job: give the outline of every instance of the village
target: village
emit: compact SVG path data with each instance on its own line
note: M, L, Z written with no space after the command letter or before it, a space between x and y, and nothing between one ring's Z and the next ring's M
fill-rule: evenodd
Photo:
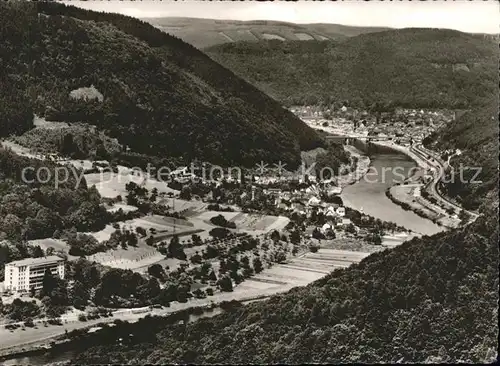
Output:
M344 105L336 110L326 109L315 106L296 106L289 109L309 125L325 127L325 131L342 135L353 135L391 140L395 143L404 146L409 146L414 142L419 142L447 123L455 119L456 111L395 108L392 112L371 112L349 107Z
M340 196L344 185L354 182L356 172L361 176L369 163L353 158L342 169L343 175L323 180L317 179L313 170L297 179L297 174L273 169L247 169L239 180L227 174L214 181L205 180L184 166L170 172L167 181L161 181L123 166L108 169L105 161L68 160L57 157L58 164L70 164L84 169L87 186L94 186L101 196L106 211L119 219L98 232L64 232L56 237L28 241L28 246L39 250L38 258L6 263L2 300L2 304L13 304L17 298L31 299L41 306L40 299L35 295L43 289L44 269L63 280L73 271L59 268L72 268L81 257L101 267L132 271L150 277L158 271L168 278L182 272L190 278L187 298L225 297L224 292L230 292L238 298L248 293L249 285L255 297L270 292L278 292L317 278L334 268L357 262L365 255L402 242L412 234L394 224L386 223L345 207ZM227 255L240 265L228 277L220 267ZM27 156L32 156L28 150L9 141L8 146ZM270 289L263 290L263 284L269 281L276 284ZM128 307L144 304L136 301L129 301ZM72 291L74 280L69 278L68 289ZM5 319L11 329L16 321ZM73 310L62 318L71 319ZM200 276L201 267L205 274Z
M74 322L86 322L99 309L107 308L117 317L129 316L122 309L141 309L145 305L156 305L168 312L172 304L187 306L196 302L209 305L229 300L245 301L282 292L318 279L336 268L344 268L361 260L369 254L399 245L420 234L391 222L387 222L345 206L342 197L343 189L365 175L371 160L351 145L336 145L336 151L343 150L348 160L338 165L334 173L324 177L315 165L318 156L329 152L323 148L303 155L303 165L293 171L280 163L272 165L262 163L253 168L224 170L205 162L198 162L165 170L162 175L135 169L103 160L68 159L52 153L41 154L8 140L1 143L26 158L48 159L62 166L69 165L82 170L87 186L97 191L106 210L114 219L98 231L68 231L49 238L28 241L26 245L40 252L38 258L21 261L12 261L5 264L5 282L1 287L3 304L13 307L17 300L32 301L42 309L43 278L41 269L48 269L53 275L66 283L71 298L75 289L74 268L83 258L88 266L98 268L102 275L118 270L119 276L127 276L130 271L158 283L159 293L140 300L133 289L129 298L113 302L89 298L87 309L71 307L50 317L38 318L34 316L0 319L11 333L17 328L57 325L75 327ZM293 110L307 123L332 134L382 138L391 137L392 142L404 146L431 132L450 117L444 114L403 109L398 115L372 115L344 107L336 112L319 112L304 108ZM57 128L49 122L41 121L40 128ZM412 128L402 128L402 117L412 124ZM399 131L413 131L402 135Z

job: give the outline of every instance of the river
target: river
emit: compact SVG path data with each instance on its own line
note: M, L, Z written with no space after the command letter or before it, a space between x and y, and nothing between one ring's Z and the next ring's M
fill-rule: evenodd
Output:
M399 225L418 233L425 235L432 235L444 230L443 228L435 224L429 220L421 217L410 211L405 211L399 206L393 203L385 194L386 189L397 183L402 181L402 177L408 176L411 169L417 166L415 162L405 155L400 153L393 153L389 154L379 154L370 156L371 164L368 174L357 182L344 188L341 196L345 205L362 212L385 221L391 221Z
M35 351L24 356L16 355L9 357L8 356L2 362L0 359L0 365L5 366L28 365L33 365L38 366L56 364L66 364L73 359L76 353L75 349L64 349L66 350L44 351ZM201 314L190 314L188 322L192 322L202 318L211 317L222 313L224 311L220 308L214 308L212 309L206 310ZM254 301L260 301L260 299L252 300L241 302L244 303L250 303Z

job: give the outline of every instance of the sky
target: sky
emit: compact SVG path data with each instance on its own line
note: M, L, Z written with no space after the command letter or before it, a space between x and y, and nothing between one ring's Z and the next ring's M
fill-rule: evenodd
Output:
M281 1L267 2L245 1L198 1L192 0L176 1L168 0L118 1L94 0L92 1L62 1L65 3L92 10L119 13L139 18L162 17L188 17L239 20L276 20L297 23L329 23L360 26L380 26L396 28L413 27L446 28L475 33L500 33L500 6L498 1L490 0L424 1L361 1L315 2L309 1L287 2Z

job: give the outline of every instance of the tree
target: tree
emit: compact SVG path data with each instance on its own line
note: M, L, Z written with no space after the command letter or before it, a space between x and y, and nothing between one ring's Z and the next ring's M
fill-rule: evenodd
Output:
M164 268L159 264L154 264L148 267L148 274L158 279L162 280L164 279L166 274L165 273Z
M154 187L151 192L150 200L151 202L155 202L158 196L158 189L155 187Z
M194 264L200 264L202 263L202 259L203 259L199 253L198 254L198 250L190 259L190 261Z
M74 141L74 138L72 133L66 133L63 137L60 147L60 153L63 155L67 156L74 157L78 155L79 151L78 147Z
M208 279L211 281L217 281L217 277L214 271L212 269L208 276Z
M349 223L346 227L345 230L347 233L356 234L356 228L353 223Z
M212 217L210 220L211 223L218 226L230 228L236 228L236 224L233 222L229 221L222 215L219 215Z
M193 246L198 246L202 244L202 241L200 236L196 234L192 234L192 240Z
M373 233L369 233L365 238L365 240L375 245L381 245L382 241L381 235L379 233L375 232Z
M459 213L458 217L460 220L460 225L463 226L467 224L470 221L471 217L471 216L466 210L462 209Z
M190 201L192 197L191 191L189 187L183 187L180 193L179 198Z
M312 237L319 240L324 239L325 239L325 235L322 233L321 232L318 228L314 228L313 232L312 233Z
M226 237L231 233L228 229L220 227L217 227L210 230L209 235L210 235L216 239L222 239Z
M316 245L310 245L309 248L312 253L314 253L318 252L318 251L320 247Z
M176 235L172 237L168 247L167 254L168 258L176 258L181 260L185 260L187 258L182 245L180 244L179 237Z
M37 245L32 248L32 257L37 258L43 257L45 254L41 247Z
M233 290L233 286L230 277L226 276L222 276L217 282L217 286L219 287L221 291L226 292L232 292Z
M290 235L290 239L291 243L295 244L299 244L301 240L301 236L299 230L296 229L292 231Z
M277 263L281 263L285 262L287 258L286 259L286 254L281 250L280 250L274 254L274 256L273 261Z
M280 235L278 231L277 230L273 230L273 232L271 234L271 238L275 243L279 241L280 239Z
M251 277L254 273L254 271L252 267L244 267L243 269L243 273L242 273L244 278L248 278Z
M135 228L137 229L136 230L137 234L138 234L142 237L148 236L147 235L147 233L145 229L139 226Z
M75 281L72 288L70 292L70 298L73 306L78 309L84 309L88 303L90 299L90 294L87 286L82 283L79 281Z
M262 262L260 258L259 257L255 257L253 260L253 266L255 273L258 273L262 272L263 268Z
M1 230L2 230L9 236L7 237L15 238L20 236L23 223L19 217L13 214L8 213L4 218L1 226Z
M50 297L52 293L56 286L56 280L52 273L50 269L46 269L42 282L42 294Z
M194 297L200 299L206 298L207 294L205 292L198 288L199 289L194 290L193 293Z

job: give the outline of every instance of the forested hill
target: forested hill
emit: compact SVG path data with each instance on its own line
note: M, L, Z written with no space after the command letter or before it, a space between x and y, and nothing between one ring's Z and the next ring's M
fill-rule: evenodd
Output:
M444 187L447 195L456 199L464 207L468 209L478 209L484 201L486 196L499 186L498 176L499 166L498 162L499 146L498 136L499 132L499 122L498 118L499 104L497 95L493 94L487 102L475 106L460 116L454 121L427 137L424 141L429 148L441 152L448 151L455 152L457 148L461 151L461 155L451 157L450 163L455 173L454 179L446 177L448 183ZM477 168L481 170L475 178ZM459 179L461 174L464 179ZM498 84L498 76L496 79Z
M152 155L205 159L215 163L252 165L261 160L272 162L280 160L293 166L300 162L300 150L312 149L323 144L316 133L278 103L215 62L192 46L137 19L116 14L98 13L56 3L2 3L0 7L0 36L2 43L0 58L2 64L0 102L0 134L20 133L31 127L32 111L51 120L72 122L79 121L94 124L137 152ZM89 89L93 85L97 91L92 95L84 95Z
M274 296L268 300L237 307L225 313L188 324L169 324L163 319L149 318L127 326L120 324L101 337L93 340L98 346L80 352L71 362L81 364L123 363L237 364L363 363L386 362L488 363L495 360L498 340L498 197L485 206L485 215L466 228L409 241L394 249L373 254L345 270L341 269L306 287L296 288L285 294Z
M361 27L322 23L304 24L298 24L279 21L263 20L256 20L246 21L174 17L164 17L160 18L148 18L144 19L167 33L174 35L201 49L212 46L225 43L243 41L257 42L268 39L289 40L339 40L364 33L375 32L388 29L384 27Z
M300 42L262 41L258 43L246 42L229 43L205 49L207 53L214 59L229 68L278 100L287 104L315 104L348 100L354 105L370 105L375 101L411 107L441 107L464 108L496 92L497 86L495 82L498 65L498 42L493 39L446 29L412 29L391 30L360 35L337 42L331 41L308 41Z

